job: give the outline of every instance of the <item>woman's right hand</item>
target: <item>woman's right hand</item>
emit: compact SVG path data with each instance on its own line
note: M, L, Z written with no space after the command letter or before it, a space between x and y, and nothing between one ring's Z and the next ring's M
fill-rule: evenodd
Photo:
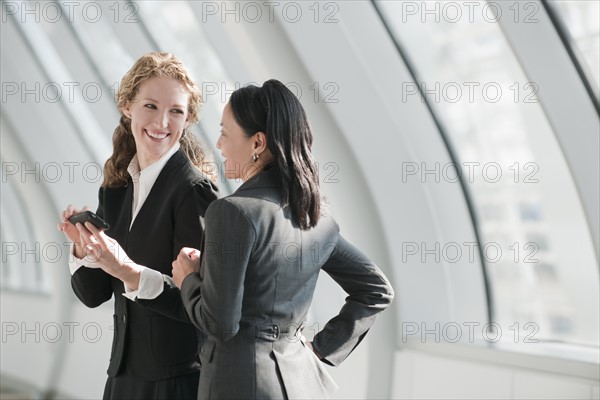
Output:
M57 225L57 229L65 234L65 236L75 244L75 256L81 259L85 258L85 254L81 246L81 242L80 233L78 229L73 224L69 222L68 218L73 215L83 211L89 210L89 207L85 206L80 210L76 209L73 205L69 204L66 209L62 211L60 220L62 221Z

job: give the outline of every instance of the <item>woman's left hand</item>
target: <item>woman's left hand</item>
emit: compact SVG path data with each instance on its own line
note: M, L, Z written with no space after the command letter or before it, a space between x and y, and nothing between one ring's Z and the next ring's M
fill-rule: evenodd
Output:
M76 226L80 233L81 240L81 244L87 256L100 266L107 273L123 281L130 289L135 290L138 288L141 269L134 263L129 258L118 242L108 236L89 222L85 222L85 226L79 223Z
M173 279L178 288L181 288L182 281L190 274L199 271L200 265L200 251L196 249L192 248L185 247L181 249L179 254L177 258L172 264L173 269L172 274Z

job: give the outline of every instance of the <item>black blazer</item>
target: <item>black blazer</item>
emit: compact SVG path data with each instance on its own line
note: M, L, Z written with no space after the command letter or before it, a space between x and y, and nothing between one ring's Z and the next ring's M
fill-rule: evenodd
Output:
M139 264L170 275L173 261L182 247L200 248L204 229L204 215L209 204L217 198L217 189L209 179L194 168L182 151L178 150L167 162L160 173L131 228L133 185L131 178L126 186L115 188L100 188L97 214L111 224L106 234L118 241L130 259ZM199 344L195 327L191 324L181 301L180 293L177 288L166 285L163 292L153 300L138 300L134 302L124 296L124 283L99 269L79 268L71 278L72 287L77 297L88 307L96 307L115 296L114 333L108 376L116 376L125 368L137 376L149 379L163 379L199 370L197 355Z

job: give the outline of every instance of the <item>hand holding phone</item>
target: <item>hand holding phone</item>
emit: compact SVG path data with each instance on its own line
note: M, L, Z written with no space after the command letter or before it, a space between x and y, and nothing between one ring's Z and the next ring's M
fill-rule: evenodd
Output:
M109 224L101 218L91 211L85 211L78 213L71 216L67 219L74 225L80 222L83 226L85 222L89 222L93 224L97 228L106 230L110 228Z

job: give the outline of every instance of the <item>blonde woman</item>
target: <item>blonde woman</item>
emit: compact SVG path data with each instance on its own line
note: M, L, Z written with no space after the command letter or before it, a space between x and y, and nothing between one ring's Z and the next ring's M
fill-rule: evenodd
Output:
M108 230L98 233L89 223L72 225L67 218L80 211L69 205L62 213L59 227L72 242L73 256L70 262L72 288L79 299L88 307L95 308L115 296L114 335L103 399L196 399L199 375L197 353L201 336L190 322L181 301L179 290L170 281L171 264L182 247L200 247L204 228L203 216L208 206L216 197L217 190L210 177L202 171L204 152L188 129L191 124L198 121L201 98L199 90L180 61L169 53L155 52L143 55L123 77L117 95L117 105L121 113L120 122L113 135L113 153L104 166L104 180L99 190L99 203L96 213L111 226Z

